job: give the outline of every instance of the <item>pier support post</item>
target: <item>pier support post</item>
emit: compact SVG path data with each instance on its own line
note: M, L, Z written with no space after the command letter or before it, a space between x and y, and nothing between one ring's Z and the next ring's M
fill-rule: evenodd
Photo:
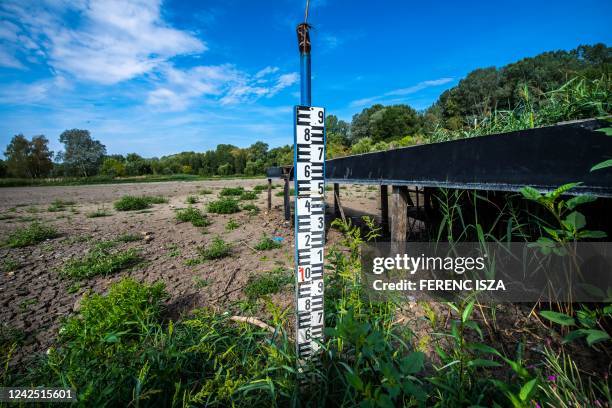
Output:
M267 191L267 206L268 212L269 214L271 210L272 192L272 179L270 178L268 178Z
M408 188L405 186L392 186L391 218L391 242L406 242L406 237L408 224L407 205L408 207L409 197Z
M339 184L334 182L333 186L334 198L334 217L336 218L340 216L340 206L339 202L340 192Z
M290 202L289 195L290 191L289 184L289 175L287 175L284 179L284 217L286 221L290 221L291 217Z
M381 226L384 237L389 235L389 217L388 194L388 185L380 185L380 199L381 221Z

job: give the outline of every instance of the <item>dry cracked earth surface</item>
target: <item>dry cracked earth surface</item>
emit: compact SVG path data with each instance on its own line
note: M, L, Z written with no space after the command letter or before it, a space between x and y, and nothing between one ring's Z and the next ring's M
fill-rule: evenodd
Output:
M84 186L0 188L0 242L4 242L9 233L38 221L55 227L60 235L36 245L20 248L0 247L0 330L22 339L11 364L18 364L28 356L46 351L53 343L63 319L78 310L79 300L88 291L104 293L111 284L126 276L145 282L163 281L170 296L167 306L168 317L175 319L197 307L210 307L220 310L230 310L246 298L244 289L250 277L281 268L291 273L293 262L293 231L290 223L284 222L281 192L283 187L277 182L272 193L272 210L267 212L267 190L262 191L256 200L240 202L254 204L261 210L255 216L246 211L228 215L208 214L212 225L201 228L176 220L176 210L187 207L187 196L197 196L198 202L192 206L205 211L207 202L217 199L221 188L242 186L247 190L266 183L266 179L118 184ZM138 235L142 240L118 244L115 250L138 249L142 261L130 268L110 275L77 280L61 276L60 271L70 260L83 258L98 243L115 239L124 234ZM353 186L341 189L346 211L375 215L378 211L378 191L375 187ZM196 258L198 248L208 245L217 235L232 245L231 257L189 265L189 260ZM164 196L169 201L141 211L116 211L112 204L124 195ZM272 301L282 309L292 309L293 290L290 284L281 291L271 296ZM263 235L282 238L282 248L259 252L254 247ZM53 212L48 209L57 200L74 202ZM339 241L338 232L330 230L327 244ZM108 216L91 218L87 215L99 210L107 212ZM230 231L226 227L231 219L239 226ZM200 194L205 188L211 194ZM328 193L328 202L333 194Z

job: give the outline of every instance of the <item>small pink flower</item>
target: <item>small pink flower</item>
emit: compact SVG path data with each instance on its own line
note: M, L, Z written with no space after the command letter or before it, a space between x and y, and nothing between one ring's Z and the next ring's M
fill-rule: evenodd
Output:
M557 381L556 380L556 376L554 375L550 375L547 377L548 381L553 382Z

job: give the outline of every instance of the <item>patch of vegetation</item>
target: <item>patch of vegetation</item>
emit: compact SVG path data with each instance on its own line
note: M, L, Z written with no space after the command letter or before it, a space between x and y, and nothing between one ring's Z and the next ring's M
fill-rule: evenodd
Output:
M141 261L141 257L136 249L130 249L122 251L112 252L109 250L116 244L112 241L107 241L99 244L83 257L77 258L70 261L60 270L60 274L66 277L76 280L90 278L96 276L105 276L125 269L135 265Z
M75 205L77 203L74 201L66 201L58 199L52 202L52 204L46 209L50 212L57 212L66 210L66 207L70 207Z
M210 285L210 282L206 279L198 277L194 277L193 281L194 281L196 288L200 289L206 287Z
M0 214L0 221L5 220L9 220L15 218L14 215L10 214L2 213L4 214Z
M198 197L191 195L186 198L186 204L191 204L189 205L196 204L198 201Z
M275 192L275 196L279 197L283 197L284 195L284 190L285 189L281 190L276 193ZM290 196L293 196L295 194L295 190L294 188L290 188L289 193Z
M210 225L211 223L207 216L198 209L191 206L185 209L181 209L177 211L176 216L177 220L184 222L191 222L193 226L200 227L204 227Z
M260 184L253 187L253 190L258 193L263 191L267 191L268 185L266 184ZM274 189L275 187L275 185L272 185L271 188Z
M242 209L248 212L248 215L251 216L258 214L260 211L260 209L255 205L250 203L242 206Z
M2 270L5 272L12 272L18 270L21 266L21 264L17 261L13 259L8 258L3 261L2 266Z
M258 250L268 250L280 248L282 247L282 243L276 241L270 237L264 234L260 240L255 246L254 248Z
M213 194L213 191L210 189L203 188L205 189L201 189L199 192L200 195L208 195Z
M55 238L59 236L59 234L54 227L37 222L34 222L27 227L18 229L10 234L4 244L13 248L30 246L37 244L46 240Z
M227 223L225 227L226 231L232 231L238 228L240 225L238 222L233 219L230 219Z
M143 239L143 235L127 233L121 235L115 239L115 241L124 243L133 242L139 241Z
M231 245L227 243L220 237L215 237L210 245L203 247L198 250L201 259L206 260L210 260L223 258L231 255L232 251Z
M240 196L240 200L244 200L242 201L248 200L252 200L257 199L257 195L255 192L249 191L244 191Z
M280 292L285 286L291 284L293 281L293 277L291 273L282 268L277 268L272 271L259 275L253 275L249 280L244 290L245 293L250 301L254 301L267 295L268 295Z
M234 199L228 197L226 198L222 198L218 200L210 202L207 207L208 212L212 213L223 214L229 214L239 212L240 208L238 202Z
M180 252L179 248L177 244L170 244L166 246L166 249L169 251L168 254L169 257L174 258L180 256Z
M143 210L149 208L153 204L157 204L166 203L169 201L165 198L160 196L131 196L127 195L122 197L117 201L114 204L115 209L119 211L130 211Z
M108 210L103 207L102 208L98 208L94 211L92 212L86 213L86 217L89 218L95 218L111 216L112 214Z
M244 188L242 187L226 187L221 190L219 194L221 195L219 196L239 196L243 194L244 192Z

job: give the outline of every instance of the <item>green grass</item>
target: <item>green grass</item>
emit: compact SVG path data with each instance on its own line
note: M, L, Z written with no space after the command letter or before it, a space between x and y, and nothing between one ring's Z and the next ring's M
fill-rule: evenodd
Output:
M69 261L60 271L60 275L77 280L90 278L96 276L107 276L135 265L141 261L141 257L136 249L131 249L120 251L112 252L111 248L115 246L115 241L106 241L99 244L95 247L87 254Z
M226 231L232 231L238 228L240 225L238 222L233 219L230 219L227 223L225 227Z
M206 287L210 285L210 281L209 281L206 279L198 277L194 277L193 280L194 283L196 288L200 289Z
M52 239L57 237L60 235L54 227L37 222L34 222L27 227L20 228L9 234L9 235L4 244L13 248L25 247L28 246L35 245L48 239Z
M279 197L283 197L284 195L284 189L275 193L275 196ZM290 188L289 193L290 197L291 196L295 194L295 192L294 188Z
M268 250L280 248L282 247L282 243L274 241L272 238L264 234L260 240L254 247L255 249L260 250Z
M143 239L143 235L127 233L119 236L114 240L117 242L124 242L122 243L134 242L139 241Z
M66 207L74 206L77 203L74 201L66 201L58 199L54 201L53 201L51 205L47 208L47 211L52 212L57 212L66 210Z
M253 200L257 199L257 195L255 192L249 191L245 191L240 195L239 199L244 201L247 200Z
M210 245L204 247L199 249L198 252L201 259L206 260L211 260L218 259L230 256L232 252L231 244L226 243L221 237L215 237Z
M254 204L250 203L242 206L242 210L247 211L250 216L258 214L260 211L260 209Z
M176 216L177 220L184 222L191 222L193 226L200 227L204 227L210 225L211 223L207 216L198 209L191 206L185 209L181 209L177 211Z
M21 266L21 264L17 261L13 259L8 258L2 261L2 270L5 272L12 272L18 270Z
M219 196L239 196L243 194L244 192L244 188L242 187L226 187L221 190L219 194L221 195Z
M255 191L258 192L267 191L268 187L268 184L259 184L253 187L254 192ZM272 184L271 187L271 189L275 189L279 186L277 185Z
M226 198L222 198L218 200L210 202L207 207L208 212L212 213L223 214L229 214L239 212L240 208L238 202L234 199L228 197Z
M200 196L201 195L208 195L213 194L213 191L210 189L204 188L199 191Z
M130 211L143 210L149 208L152 204L156 204L167 203L168 201L166 198L158 196L131 196L127 195L122 197L117 201L114 204L115 209L119 211Z
M89 218L95 218L111 216L112 214L108 210L103 207L102 208L98 208L94 211L92 212L86 213L86 217Z
M258 275L253 275L249 280L244 290L245 293L250 301L254 301L267 295L268 295L280 292L285 286L291 284L293 281L293 277L291 273L282 268L276 268L275 270Z
M198 201L198 197L191 195L186 198L186 204L196 204Z

